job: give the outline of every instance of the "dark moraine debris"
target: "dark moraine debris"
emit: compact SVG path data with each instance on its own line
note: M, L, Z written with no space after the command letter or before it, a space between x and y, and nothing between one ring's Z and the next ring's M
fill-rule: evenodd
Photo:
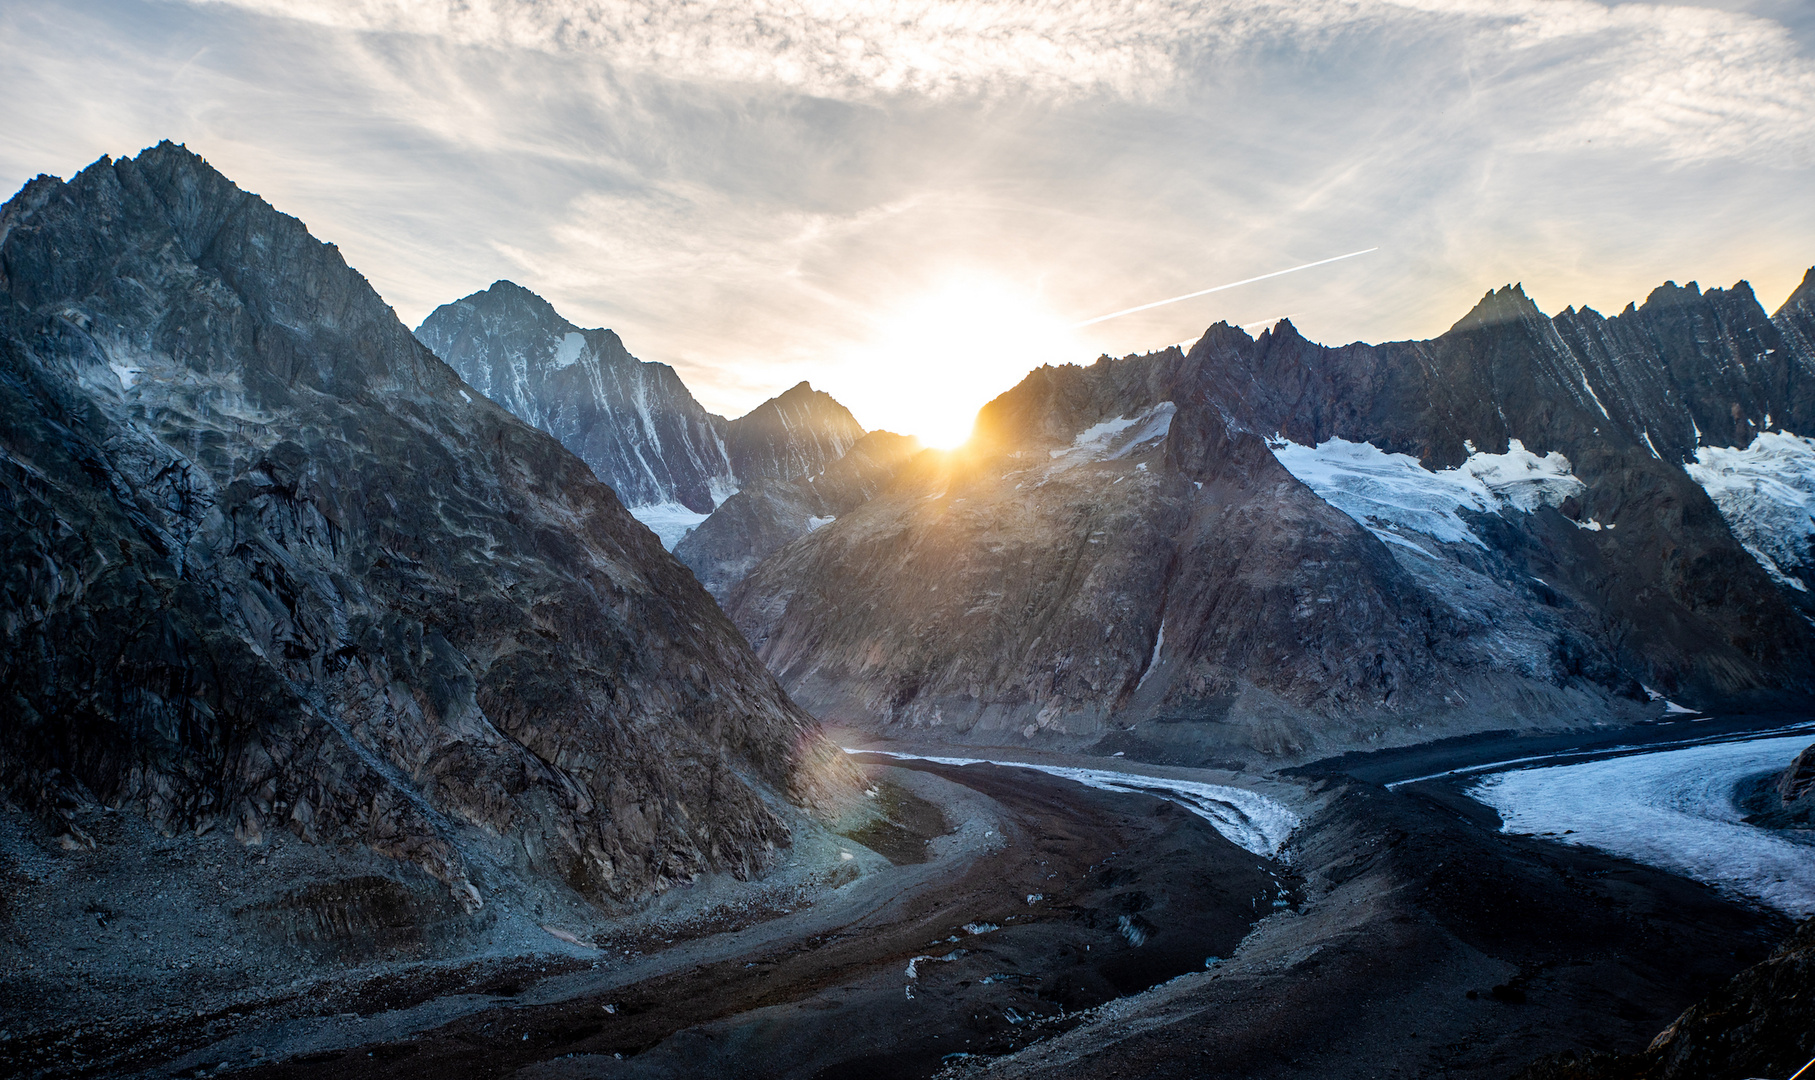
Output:
M482 905L488 867L564 881L598 903L629 900L715 870L750 876L790 839L787 805L826 806L853 790L856 775L753 655L707 594L576 456L470 387L413 336L338 251L180 146L164 143L129 160L101 159L68 182L41 175L0 210L0 793L48 821L67 847L91 846L82 807L131 808L164 832L227 829L249 845L284 829L310 841L354 845L424 867L470 910ZM315 905L383 929L393 921L376 894Z

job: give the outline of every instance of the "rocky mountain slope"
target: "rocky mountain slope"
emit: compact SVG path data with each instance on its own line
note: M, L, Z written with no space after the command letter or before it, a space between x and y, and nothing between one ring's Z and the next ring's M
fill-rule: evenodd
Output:
M511 282L500 280L487 289L436 309L416 330L416 336L475 388L528 423L550 433L584 461L630 508L669 508L704 516L738 487L724 441L724 421L699 405L670 366L636 360L610 329L580 329L561 316L540 296ZM658 512L643 515L659 523L675 515Z
M423 867L471 912L508 875L557 884L607 907L715 871L753 875L789 840L792 805L835 802L856 778L810 717L792 704L704 591L576 456L467 385L413 336L336 250L181 147L165 143L130 160L99 160L70 181L38 177L0 212L0 540L5 546L0 623L0 792L49 822L70 849L94 843L83 823L99 807L132 810L166 833L220 827L250 845L285 834ZM613 336L564 331L592 375L625 366ZM712 459L702 455L687 498L707 499ZM634 368L621 387L664 385L661 370ZM493 301L529 305L519 291L499 289Z
M1699 707L1802 699L1815 685L1815 636L1805 615L1808 532L1796 516L1814 486L1760 457L1815 460L1797 425L1814 426L1811 282L1772 320L1744 285L1707 292L1668 284L1612 319L1585 309L1547 318L1514 286L1489 294L1446 334L1432 341L1320 347L1283 322L1256 339L1220 323L1191 348L1038 371L982 410L973 442L959 453L921 456L880 496L768 558L731 593L726 608L797 699L837 722L971 741L1025 738L1195 762L1221 755L1280 757L1492 727L1629 719L1660 713L1662 695Z
M804 380L782 394L767 400L750 412L725 424L725 446L740 488L764 481L789 482L817 474L845 455L866 433L849 411L828 394L815 390Z
M1805 1003L1815 988L1815 920L1805 920L1769 958L1738 973L1725 985L1685 1011L1641 1053L1620 1055L1607 1053L1567 1054L1545 1059L1518 1073L1516 1080L1700 1080L1704 1078L1792 1077L1807 1065L1815 1048L1815 1024Z
M761 479L741 489L676 545L675 552L714 596L722 600L749 571L768 555L857 507L879 492L921 447L917 439L878 430L863 436L842 456L815 473L788 479Z
M581 458L669 548L741 487L764 481L786 483L819 472L844 455L865 432L845 407L803 382L733 421L705 411L669 365L636 360L610 329L581 329L564 318L542 296L502 279L487 289L435 309L414 333L472 386L525 421L549 433Z

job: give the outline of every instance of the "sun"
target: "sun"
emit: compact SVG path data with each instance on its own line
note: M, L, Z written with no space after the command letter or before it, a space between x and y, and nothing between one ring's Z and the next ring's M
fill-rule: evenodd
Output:
M842 392L834 394L869 426L918 436L926 446L956 448L969 438L977 409L1042 364L1084 360L1088 349L1064 318L1032 291L988 275L954 274L932 289L888 309L872 320L869 338L852 349L845 362Z

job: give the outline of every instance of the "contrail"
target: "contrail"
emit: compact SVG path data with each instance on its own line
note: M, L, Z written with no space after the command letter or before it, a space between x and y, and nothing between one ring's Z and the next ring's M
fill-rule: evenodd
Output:
M1119 317L1202 296L1240 286L1331 263L1377 251L1376 247L1333 257L1182 295L1121 310L1073 324L1072 329L1077 329Z

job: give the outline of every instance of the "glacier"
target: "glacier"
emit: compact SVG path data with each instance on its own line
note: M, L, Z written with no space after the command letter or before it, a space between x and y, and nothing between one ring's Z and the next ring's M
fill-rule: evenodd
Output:
M672 551L679 542L710 515L695 511L678 502L667 502L626 508L630 515L654 532L666 550Z
M1801 576L1811 564L1811 535L1815 533L1815 440L1790 433L1761 431L1746 448L1697 447L1696 460L1683 466L1710 496L1740 543L1777 583L1807 593L1809 584Z
M1676 872L1799 917L1815 914L1815 846L1743 822L1734 793L1744 780L1785 768L1811 740L1809 734L1720 743L1638 754L1585 763L1529 768L1490 775L1470 787L1468 794L1500 813L1503 831L1583 845Z
M1384 451L1368 443L1334 438L1314 446L1301 445L1276 435L1267 443L1279 462L1317 495L1389 543L1424 551L1402 534L1408 530L1442 542L1485 546L1456 511L1497 512L1509 509L1529 513L1545 505L1555 505L1586 489L1563 454L1554 450L1541 457L1529 451L1515 438L1504 455L1473 451L1461 467L1432 471L1409 455Z
M1301 820L1295 812L1271 798L1249 790L1222 785L1113 770L1041 764L1018 761L929 756L890 751L846 748L846 754L871 754L903 760L916 760L956 766L983 764L1034 770L1100 790L1152 796L1173 802L1209 822L1226 839L1253 854L1278 857Z

